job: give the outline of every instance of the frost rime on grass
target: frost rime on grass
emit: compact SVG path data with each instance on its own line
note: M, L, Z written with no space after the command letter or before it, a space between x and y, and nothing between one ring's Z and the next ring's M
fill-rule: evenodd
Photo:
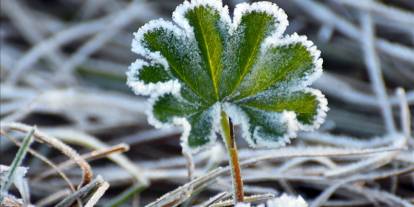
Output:
M178 125L183 127L182 146L194 152L214 142L218 128L220 111L225 111L236 124L241 126L243 136L252 147L276 147L285 145L292 138L296 136L298 130L312 130L319 127L326 115L327 101L321 92L308 86L322 74L322 61L319 57L320 53L306 37L295 34L282 36L288 24L286 13L275 4L268 2L244 3L236 6L233 19L230 18L227 6L223 6L221 1L213 0L192 0L179 5L173 13L173 23L162 19L150 21L136 32L131 49L136 53L145 57L145 60L138 60L131 65L128 74L128 84L137 95L150 95L151 111L148 112L149 122L157 127L164 127Z
M269 207L308 207L308 205L305 200L301 197L300 196L296 197L291 196L284 194L282 196L272 199L271 199L266 202L266 206ZM236 204L236 207L249 207L253 206L249 203L240 203ZM264 203L257 206L260 207L265 207Z

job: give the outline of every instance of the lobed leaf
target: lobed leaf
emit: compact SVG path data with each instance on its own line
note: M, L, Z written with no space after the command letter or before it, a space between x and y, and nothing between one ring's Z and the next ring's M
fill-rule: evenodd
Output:
M244 3L237 5L232 20L226 7L218 0L195 0L185 2L176 8L173 14L173 22L162 20L151 21L138 30L133 41L133 51L140 55L144 56L146 60L138 60L132 64L128 73L128 85L138 94L151 96L150 102L152 109L149 113L149 122L158 127L169 125L181 125L184 129L182 137L183 147L196 151L214 141L221 110L225 111L235 123L241 125L243 136L251 146L275 147L282 145L295 135L298 130L311 130L317 128L322 123L327 111L327 102L323 95L317 90L308 87L322 73L322 61L319 57L320 53L306 37L297 35L282 36L288 24L286 13L271 2Z

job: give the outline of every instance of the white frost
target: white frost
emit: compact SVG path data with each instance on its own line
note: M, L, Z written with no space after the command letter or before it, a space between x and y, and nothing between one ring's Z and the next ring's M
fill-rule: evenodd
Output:
M216 143L217 135L216 133L219 129L220 123L220 118L221 108L219 103L215 103L209 110L210 115L211 113L212 121L212 127L208 136L208 138L209 142L200 147L196 148L190 148L188 144L188 140L191 130L191 126L187 120L188 119L177 117L173 118L173 124L177 126L181 126L183 128L183 132L181 138L181 145L184 151L191 153L196 153L204 149L207 149L211 147Z
M290 143L290 138L295 138L299 129L299 125L294 112L286 111L279 113L275 112L269 115L274 117L274 119L279 120L282 125L286 125L286 132L283 136L279 138L277 142L273 141L269 141L265 138L260 136L259 129L260 131L260 126L256 126L252 134L249 129L250 129L250 121L248 117L242 109L234 104L230 103L223 103L223 109L227 115L231 118L234 124L240 126L242 131L242 136L246 141L250 147L273 148L281 147L286 145L286 143ZM253 141L256 140L256 142Z
M286 125L287 126L287 130L285 134L281 137L278 137L278 141L277 142L271 141L265 138L266 137L261 137L259 132L258 131L260 130L260 126L256 127L253 134L253 138L257 138L256 139L257 144L254 146L256 147L267 148L275 148L282 147L289 143L291 138L295 138L297 136L297 132L299 128L295 113L290 111L284 111L281 113L275 113L275 112L271 114L274 119L279 120L282 125Z
M243 15L253 12L263 12L268 14L274 17L276 21L275 20L275 25L274 25L276 29L275 31L271 36L271 38L276 39L283 35L289 23L288 22L287 16L285 12L275 4L270 2L263 1L261 2L256 2L251 4L245 3L241 3L236 5L236 7L234 11L233 24L233 32L240 25Z
M204 149L209 148L215 144L217 137L216 133L219 129L220 123L220 119L221 107L219 103L217 103L210 107L208 112L212 115L209 116L212 117L212 127L210 132L208 136L209 142L201 147L195 148L190 148L188 144L188 140L191 130L191 125L185 117L172 117L172 123L168 122L164 123L157 119L154 115L154 105L157 101L162 95L157 95L159 96L154 96L150 97L148 102L150 110L145 111L148 118L148 123L152 125L156 128L169 128L177 126L182 128L182 134L180 138L182 147L184 151L192 153L196 153ZM175 95L180 98L180 93Z
M241 128L242 132L242 136L251 147L252 147L256 146L252 138L252 135L249 130L250 126L249 118L247 116L239 107L233 104L225 102L222 107L224 111L231 119L234 125L239 125Z
M304 89L305 94L306 93L310 93L316 96L316 101L317 99L318 105L317 112L314 118L313 123L312 125L305 125L298 122L299 126L300 129L306 131L312 131L319 128L320 126L325 120L327 113L328 109L329 110L328 106L328 102L325 96L319 90L311 88L308 88Z
M129 70L127 73L127 85L138 95L145 95L164 94L169 92L173 94L175 94L179 93L181 86L181 85L178 80L170 80L165 82L149 83L147 84L143 81L136 78L139 74L141 69L146 66L147 66L151 65L142 60L138 59L135 62L130 65Z
M145 34L154 30L159 29L163 29L167 31L173 32L177 37L184 37L185 33L178 27L171 22L165 20L161 18L162 19L153 20L147 23L143 26L135 33L134 34L134 38L132 41L132 51L147 58L156 62L160 63L165 66L168 66L168 63L166 59L158 52L152 52L148 49L145 46L143 42Z
M209 7L214 9L219 12L221 22L222 22L228 25L231 25L231 19L230 19L228 7L223 5L221 0L192 0L191 3L187 1L185 1L180 5L177 7L173 13L173 19L179 26L183 28L190 38L194 38L194 34L193 30L185 16L188 11L198 7Z
M173 124L171 123L164 123L158 120L154 115L154 108L155 104L162 95L163 94L157 94L159 95L151 96L148 100L148 107L146 107L150 110L146 110L146 112L148 123L152 125L156 128L169 128L173 127Z
M268 48L284 46L296 44L300 44L304 46L310 54L312 58L314 67L312 73L302 78L304 79L299 80L292 86L295 90L302 89L310 85L315 81L321 76L323 71L322 67L323 61L320 57L321 52L318 50L312 41L308 40L306 36L300 35L295 33L291 35L287 35L281 39L279 38L268 37L264 42L262 49L262 53L268 49Z

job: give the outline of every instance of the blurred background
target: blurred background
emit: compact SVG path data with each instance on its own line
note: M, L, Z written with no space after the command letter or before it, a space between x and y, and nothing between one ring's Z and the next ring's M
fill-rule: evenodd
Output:
M94 183L108 182L111 186L100 200L100 206L137 206L147 204L189 181L188 172L197 178L208 174L207 179L190 188L176 191L180 195L187 195L178 203L183 206L190 206L207 201L209 197L222 194L224 201L231 188L230 179L227 173L212 176L207 173L218 166L226 166L226 155L221 144L192 158L182 155L179 139L180 129L155 129L147 124L145 112L147 108L145 97L135 96L127 86L125 73L128 67L138 56L131 52L132 33L151 19L162 18L170 20L175 7L183 1L175 0L129 1L125 0L1 0L0 30L1 128L1 147L0 164L6 166L11 163L17 150L16 144L34 124L41 133L61 141L79 153L91 165L94 175L101 175L104 181L95 179ZM326 121L319 131L300 134L290 147L293 158L275 159L257 162L244 170L247 194L286 193L302 196L313 206L414 206L414 161L412 131L414 124L410 122L414 101L414 0L279 0L274 2L287 12L290 24L286 34L295 32L308 36L321 51L324 62L324 74L314 85L328 97L330 110ZM52 206L73 194L74 190L46 164L32 153L22 164L30 169L26 175L29 191L23 195L13 188L14 204L18 206L27 199L38 206ZM31 145L31 150L59 166L69 158L59 148L46 141L49 145L37 142ZM349 149L398 148L379 153L338 159L331 151L319 150L321 157L307 157L321 147L330 147L334 152L349 155L356 152ZM242 160L273 153L276 158L281 154L280 150L252 150L239 138ZM79 184L83 171L76 166L60 168L74 186ZM229 0L224 2L232 10L237 3L249 1ZM188 163L196 166L192 169Z

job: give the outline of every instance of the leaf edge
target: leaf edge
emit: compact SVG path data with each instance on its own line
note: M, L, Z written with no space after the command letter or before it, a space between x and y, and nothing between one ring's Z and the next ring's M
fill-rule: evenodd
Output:
M196 148L191 148L188 144L188 140L191 130L191 125L185 117L177 117L179 116L172 117L172 122L163 122L157 119L154 115L153 108L156 102L159 98L168 93L150 97L147 102L149 109L145 111L148 123L158 129L163 128L170 129L168 128L178 127L182 130L180 138L180 144L183 151L188 152L192 154L195 154L206 149L211 148L215 144L217 140L217 136L216 132L218 132L220 127L220 118L221 106L219 102L212 105L209 110L212 110L213 115L212 116L212 128L208 137L209 141L208 143ZM178 94L173 94L174 96L181 97L180 93L176 93Z
M134 76L139 75L140 70L145 66L149 66L150 64L144 60L138 59L132 63L129 67L128 71L126 72L127 78L127 85L133 90L136 95L145 95L143 96L158 94L164 94L169 93L176 94L180 91L181 87L181 85L179 81L175 79L169 80L165 82L150 83L146 83L142 80L138 79L135 79ZM162 64L164 67L166 66ZM165 70L168 70L168 66L167 69Z

